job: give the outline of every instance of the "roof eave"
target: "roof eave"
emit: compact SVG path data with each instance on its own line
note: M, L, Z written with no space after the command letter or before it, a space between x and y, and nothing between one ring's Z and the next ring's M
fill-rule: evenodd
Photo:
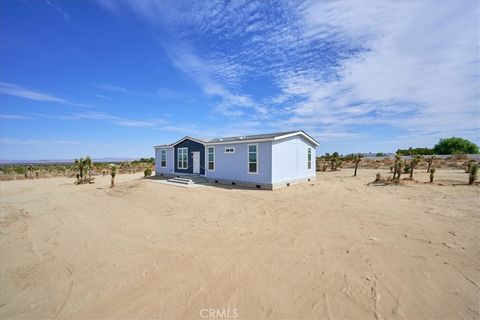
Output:
M205 145L213 145L230 144L249 143L264 142L268 141L272 141L275 139L271 138L265 138L261 139L243 139L227 141L206 142L205 141Z
M173 147L178 144L188 139L201 144L205 145L206 142L189 136L186 136L176 142L170 145Z
M274 137L273 140L279 140L291 137L298 135L302 135L305 138L311 142L316 146L320 146L318 142L303 131L299 131L297 132L296 132L285 135Z

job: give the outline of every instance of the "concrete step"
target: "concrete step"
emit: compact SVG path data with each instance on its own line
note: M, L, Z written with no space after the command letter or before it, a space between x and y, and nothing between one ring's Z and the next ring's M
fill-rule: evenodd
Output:
M181 181L185 181L190 182L194 181L193 179L181 177L176 177L171 179L175 179Z
M205 177L198 175L185 175L187 176L182 176L176 177L174 178L190 180L196 182L204 182L208 181Z
M207 179L202 176L192 175L188 175L184 176L180 176L172 178L167 180L169 182L187 185L192 185L196 183L198 184L207 183L208 181Z
M189 179L177 178L173 178L171 179L167 179L168 182L176 183L181 184L188 184L186 185L194 184L194 182Z

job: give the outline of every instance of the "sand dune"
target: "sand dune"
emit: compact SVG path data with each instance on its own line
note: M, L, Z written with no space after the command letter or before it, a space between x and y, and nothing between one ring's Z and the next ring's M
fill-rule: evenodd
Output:
M201 318L201 309L237 310L238 318L313 319L393 319L446 318L479 319L480 239L479 187L412 185L379 187L365 186L375 178L375 170L360 170L357 178L351 177L352 170L345 171L319 173L317 181L271 191L210 187L183 189L140 179L140 175L118 175L116 188L109 189L109 177L96 177L96 184L75 186L72 179L62 178L1 182L0 257L0 318L164 318ZM439 170L436 175L437 180L467 181L467 175L460 171ZM425 172L415 176L424 181L429 180Z

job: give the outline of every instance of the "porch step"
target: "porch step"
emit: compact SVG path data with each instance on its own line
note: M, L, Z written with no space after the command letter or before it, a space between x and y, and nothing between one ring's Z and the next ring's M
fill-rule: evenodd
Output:
M172 179L167 179L168 182L176 183L181 184L186 184L188 185L196 183L192 181L193 180L182 178L170 178Z
M188 175L190 176L181 177L177 177L166 180L169 182L187 185L198 184L200 184L208 182L208 180L201 176L193 175Z

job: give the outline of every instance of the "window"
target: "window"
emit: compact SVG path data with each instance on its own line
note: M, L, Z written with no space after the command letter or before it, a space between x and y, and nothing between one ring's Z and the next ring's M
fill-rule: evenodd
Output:
M167 150L165 149L161 149L160 152L160 166L162 167L166 167L167 165Z
M177 165L179 170L180 169L187 169L188 167L188 148L178 148Z
M307 155L307 168L310 169L311 169L311 165L312 153L311 148L308 148Z
M258 145L254 144L255 145L248 145L248 173L258 173L258 149Z
M207 169L210 171L214 171L215 167L215 148L213 147L208 147L207 150Z
M235 153L235 148L233 147L226 147L225 149L225 153Z

